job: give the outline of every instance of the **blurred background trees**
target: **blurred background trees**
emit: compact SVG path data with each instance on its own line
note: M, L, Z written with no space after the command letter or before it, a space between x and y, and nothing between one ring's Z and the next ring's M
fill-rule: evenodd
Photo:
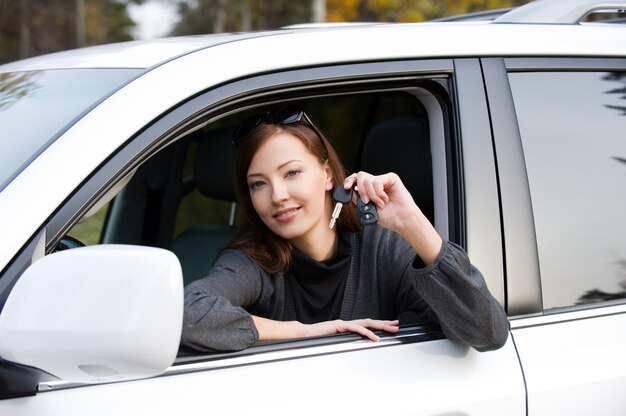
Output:
M131 2L141 2L141 0L0 0L0 63L56 51L97 44L128 40L132 39L131 32L135 24L130 18L127 12L127 5Z
M0 63L51 52L85 46L129 40L133 39L134 22L128 12L129 4L140 4L146 1L170 2L176 5L179 16L178 23L172 28L171 35L189 35L193 34L271 29L291 24L310 22L338 21L399 22L422 21L445 16L516 6L526 3L530 0L302 0L298 1L288 0L0 0Z

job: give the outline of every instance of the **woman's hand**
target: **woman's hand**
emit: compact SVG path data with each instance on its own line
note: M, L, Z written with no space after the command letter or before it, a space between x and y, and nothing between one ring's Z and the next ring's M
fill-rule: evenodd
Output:
M348 332L357 333L375 342L379 341L380 337L375 334L372 330L378 330L395 333L399 330L399 320L392 321L384 320L369 319L360 319L349 321L337 320L305 325L305 337L316 336L329 335Z
M373 202L377 207L379 218L378 222L381 226L398 232L404 226L404 222L408 219L417 216L423 216L419 208L397 174L391 173L375 176L362 171L348 176L344 181L344 189L350 189L356 184L358 188L358 193L364 203ZM356 202L356 193L353 197Z
M349 175L344 181L344 189L349 189L357 184L358 193L364 203L371 201L376 205L378 212L378 223L382 226L396 232L408 241L426 265L432 264L439 254L442 244L442 240L432 225L419 208L397 174L391 173L380 175L373 175L363 171Z

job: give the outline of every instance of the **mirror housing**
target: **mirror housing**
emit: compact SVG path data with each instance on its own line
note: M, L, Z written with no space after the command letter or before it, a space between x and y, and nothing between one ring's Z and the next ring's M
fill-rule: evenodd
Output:
M183 309L183 283L180 263L172 252L156 248L122 245L100 245L71 249L51 254L38 260L25 271L12 290L0 315L0 356L5 360L41 369L65 381L84 383L124 380L149 377L160 374L174 362L178 351L182 327Z

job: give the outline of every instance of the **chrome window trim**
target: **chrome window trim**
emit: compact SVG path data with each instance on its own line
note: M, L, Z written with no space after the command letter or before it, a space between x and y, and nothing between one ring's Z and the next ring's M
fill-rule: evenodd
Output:
M542 315L536 316L529 316L510 319L510 324L511 330L523 329L525 328L545 325L549 325L580 320L596 318L613 315L622 314L626 314L626 303L613 304L616 302L607 302L602 304L590 304L596 307L589 308L589 304L578 307L572 307L555 309L548 311Z
M504 63L508 72L518 72L559 71L584 71L603 70L607 71L618 70L626 70L626 58L574 57L511 57L509 58L504 58Z
M162 374L154 377L156 378L243 366L261 364L303 358L388 347L410 343L423 342L446 339L439 327L429 324L403 328L397 335L385 335L378 333L382 338L378 343L363 339L359 335L346 334L316 339L289 341L278 343L268 347L259 346L253 347L238 353L190 355L177 358L176 362ZM77 383L58 380L60 381L45 381L38 384L37 389L38 393L48 392L94 385L86 383ZM97 384L99 385L116 383L114 380ZM133 380L125 380L117 383L128 382ZM325 343L324 340L330 340L331 343Z

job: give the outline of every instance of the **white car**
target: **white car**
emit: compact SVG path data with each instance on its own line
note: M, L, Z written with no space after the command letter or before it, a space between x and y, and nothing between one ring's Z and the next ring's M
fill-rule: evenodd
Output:
M225 414L598 415L626 415L626 128L626 25L577 22L591 11L623 7L623 1L542 0L514 10L491 22L444 22L286 28L278 31L189 37L107 45L48 55L0 66L0 415ZM397 171L443 237L463 245L484 276L493 295L507 308L511 329L507 344L499 350L481 353L446 339L437 326L403 317L401 331L374 344L354 334L266 343L235 353L205 354L179 350L183 285L208 271L215 251L231 237L238 218L230 180L234 148L230 141L233 126L250 113L283 102L297 102L330 138L349 170Z

